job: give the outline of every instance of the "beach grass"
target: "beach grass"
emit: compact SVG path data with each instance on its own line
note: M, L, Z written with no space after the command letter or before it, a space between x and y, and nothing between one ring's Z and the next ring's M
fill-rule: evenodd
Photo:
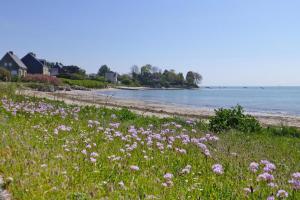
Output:
M300 139L295 137L275 135L267 131L262 131L250 134L232 130L218 134L209 133L206 125L200 122L178 118L171 118L143 117L124 109L119 110L93 107L82 107L67 105L61 102L15 95L8 92L11 88L1 93L0 118L1 141L0 146L0 175L6 178L13 177L13 182L9 185L8 190L14 199L266 199L270 196L280 194L280 190L288 191L288 199L300 199L300 193L288 181L292 179L292 174L300 170ZM267 172L275 178L266 181L259 179L259 174L263 174L266 166L261 160L267 160L277 167ZM251 161L259 164L257 171L249 169ZM217 164L222 166L217 170L212 167Z

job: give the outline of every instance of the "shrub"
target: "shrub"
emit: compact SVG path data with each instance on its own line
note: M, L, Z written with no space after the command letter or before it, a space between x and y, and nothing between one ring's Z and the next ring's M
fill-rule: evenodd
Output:
M122 108L122 109L116 112L119 119L123 121L129 120L133 120L137 118L137 115L126 108Z
M258 131L262 128L261 127L258 121L253 116L244 114L244 112L243 108L239 105L237 105L237 106L230 109L223 109L223 108L215 110L215 116L211 117L209 123L209 129L214 132L220 132L227 131L231 129L235 129L244 132L254 132Z
M55 91L55 87L54 86L49 84L45 84L33 82L28 82L30 83L24 83L24 86L27 87L28 87L35 90L47 92L51 92Z
M0 67L0 80L5 81L10 81L11 80L11 76L10 72L6 69L2 67Z
M57 78L52 76L39 74L28 74L26 77L22 78L22 81L27 82L33 82L44 83L49 84L56 85L56 86L60 84L60 80Z
M63 73L58 75L59 78L63 78L75 80L82 80L86 79L86 76L82 74L76 73Z

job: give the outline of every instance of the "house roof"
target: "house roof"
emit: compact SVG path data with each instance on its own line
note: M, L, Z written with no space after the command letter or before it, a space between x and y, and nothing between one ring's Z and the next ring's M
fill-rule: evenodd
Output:
M8 52L7 54L15 61L20 68L27 69L26 65L15 55L14 56L13 52Z
M40 65L44 67L48 67L46 64L47 61L44 59L38 59L34 53L31 52L29 53L22 58L23 59L26 57L30 57L40 64Z

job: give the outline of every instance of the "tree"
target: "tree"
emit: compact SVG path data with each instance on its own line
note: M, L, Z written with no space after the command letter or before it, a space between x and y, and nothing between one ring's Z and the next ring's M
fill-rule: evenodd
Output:
M6 69L2 67L0 67L0 80L5 81L10 81L11 80L11 76L10 72Z
M198 73L190 71L189 71L186 76L186 80L189 85L195 85L199 84L202 80L202 76Z
M132 76L134 74L140 74L140 70L138 66L137 65L133 65L131 68L131 72Z
M186 76L186 80L189 85L193 85L195 81L194 74L192 71L189 71Z
M141 69L141 73L142 75L149 74L150 74L152 70L152 66L149 64L142 66Z
M198 73L194 72L193 71L194 77L194 83L198 85L200 82L201 84L201 82L203 78L201 77L203 76Z
M100 76L105 76L105 73L107 73L111 71L110 68L106 65L102 65L99 69L97 74Z

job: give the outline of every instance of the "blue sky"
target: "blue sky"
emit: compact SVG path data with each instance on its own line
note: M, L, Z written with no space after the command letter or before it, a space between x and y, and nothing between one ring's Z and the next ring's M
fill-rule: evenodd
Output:
M73 64L78 65L90 72L96 72L101 64L107 64L114 70L124 73L129 71L131 66L135 64L140 66L148 63L161 68L169 68L184 72L191 70L201 73L204 77L203 85L300 85L300 1L282 0L153 0L83 0L29 0L25 1L17 0L10 0L1 2L0 23L0 55L11 49L20 57L28 52L33 51L40 57L53 61L59 61L65 64Z

